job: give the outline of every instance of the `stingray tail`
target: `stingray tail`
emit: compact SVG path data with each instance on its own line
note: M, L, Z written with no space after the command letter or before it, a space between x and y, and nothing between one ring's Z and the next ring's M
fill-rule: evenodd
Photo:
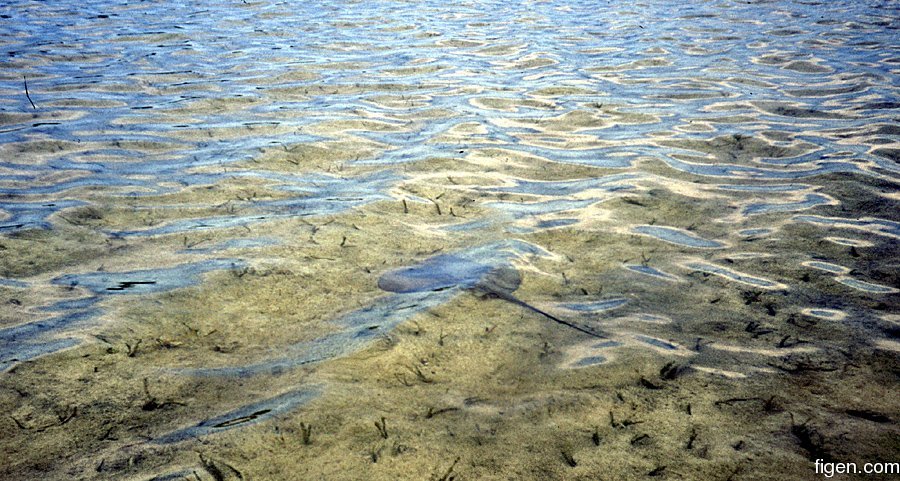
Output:
M586 328L559 318L520 300L515 298L511 298L510 301L515 303L556 322L594 337L601 338L605 338L607 337Z

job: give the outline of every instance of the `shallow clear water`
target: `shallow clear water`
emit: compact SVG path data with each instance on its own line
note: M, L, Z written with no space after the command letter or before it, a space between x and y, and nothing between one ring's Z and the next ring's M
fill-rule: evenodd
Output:
M595 475L618 459L624 479L642 476L675 458L668 471L690 480L736 466L752 477L808 475L814 456L850 461L854 441L869 460L896 458L899 404L888 393L897 385L900 266L899 7L896 2L702 1L597 2L552 0L539 2L134 2L3 2L0 8L0 266L2 406L15 424L4 428L2 475L25 477L49 468L56 476L174 476L243 471L282 479L295 443L324 451L306 453L307 475L357 477L375 465L375 477L422 479L449 467L468 479L548 479ZM473 291L486 272L499 267L518 269L517 299L610 337L605 343ZM452 413L464 437L440 435L458 428L400 424L371 450L371 420L426 410ZM717 393L756 397L761 390L781 399L779 421L722 415ZM556 395L576 406L547 421L577 432L609 424L603 455L538 425L534 409L552 415ZM735 433L748 432L749 453L711 449L696 459L667 451L686 432L703 432L709 446L735 444ZM659 441L644 454L630 452L640 434L611 418L623 402ZM155 438L156 446L209 441L218 462L143 446ZM686 404L714 410L679 425L663 407ZM300 419L314 419L329 444L316 448ZM378 289L378 279L392 271L413 287ZM712 431L726 416L759 430ZM589 402L575 380L604 379ZM480 429L513 412L497 438ZM284 446L238 432L267 433L274 427ZM835 392L830 402L806 391L811 383ZM885 414L891 422L858 422L860 412ZM517 435L532 439L542 448L517 450ZM220 458L261 457L239 469ZM343 466L314 461L355 452ZM770 459L768 466L745 466L745 456ZM98 436L97 425L133 434ZM576 426L588 413L601 413L591 426ZM472 454L487 442L496 454ZM814 426L811 442L799 426Z

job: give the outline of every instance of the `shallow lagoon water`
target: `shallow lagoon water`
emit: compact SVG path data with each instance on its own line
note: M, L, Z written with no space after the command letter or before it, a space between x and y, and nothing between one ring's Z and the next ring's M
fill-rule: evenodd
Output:
M897 5L890 2L580 2L218 2L14 2L0 5L0 296L0 477L12 479L552 479L811 479L816 459L861 463L898 460L900 280ZM515 273L515 304L478 286L496 268ZM603 335L601 340L552 321L553 317Z

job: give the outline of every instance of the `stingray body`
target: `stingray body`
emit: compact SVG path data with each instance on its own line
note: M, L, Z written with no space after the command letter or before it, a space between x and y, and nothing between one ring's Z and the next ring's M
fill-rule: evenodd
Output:
M438 291L453 288L471 289L493 297L499 298L530 310L556 322L595 337L605 337L580 326L561 319L531 305L521 300L512 294L521 284L521 275L516 268L505 262L494 265L482 262L478 262L453 254L444 254L427 259L419 265L401 268L383 274L378 282L379 288L388 292L403 293Z
M445 254L430 258L418 265L397 269L383 274L378 281L379 288L388 292L403 293L438 291L454 287L471 288L491 270L491 265L475 262L460 256L452 254Z

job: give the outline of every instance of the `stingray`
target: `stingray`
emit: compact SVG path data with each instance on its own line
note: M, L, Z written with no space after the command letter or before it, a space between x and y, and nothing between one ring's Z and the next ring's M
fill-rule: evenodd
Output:
M487 296L504 300L527 309L553 321L594 337L605 337L586 328L559 318L548 313L517 298L513 293L520 285L522 280L519 271L509 264L492 265L473 261L454 254L444 254L427 259L419 265L401 268L387 272L378 279L378 286L383 290L396 293L408 293L432 291L436 292L457 287L482 293Z

